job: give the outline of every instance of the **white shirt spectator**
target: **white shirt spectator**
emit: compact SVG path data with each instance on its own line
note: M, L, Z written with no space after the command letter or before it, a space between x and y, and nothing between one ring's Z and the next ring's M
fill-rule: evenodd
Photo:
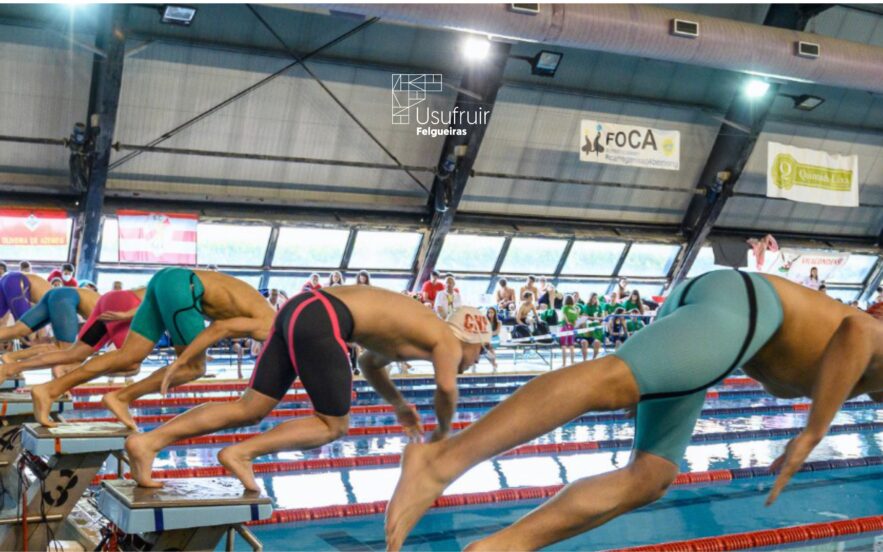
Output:
M445 279L445 289L437 292L434 304L434 311L443 319L445 319L458 308L463 304L459 293L456 289L455 279L452 276Z

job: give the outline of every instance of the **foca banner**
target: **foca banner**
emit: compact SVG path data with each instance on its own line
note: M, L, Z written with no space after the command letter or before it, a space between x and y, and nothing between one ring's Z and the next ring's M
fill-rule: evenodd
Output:
M580 161L668 170L679 170L680 148L680 133L675 131L656 129L631 125L624 125L584 119L581 124L580 151Z

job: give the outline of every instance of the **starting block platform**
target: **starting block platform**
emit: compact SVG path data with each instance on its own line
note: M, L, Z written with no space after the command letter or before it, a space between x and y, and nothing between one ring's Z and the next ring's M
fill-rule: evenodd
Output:
M150 543L153 550L198 550L213 549L227 532L247 522L270 518L273 509L271 500L259 492L245 491L240 482L233 478L165 480L162 488L141 488L132 480L104 481L97 500L99 511L126 535L137 535L146 542Z
M24 384L24 380L21 378L11 378L1 381L0 382L0 391L10 391L16 389L20 387Z
M45 457L56 455L87 454L92 453L107 453L123 450L126 438L132 432L127 427L120 423L98 422L94 423L62 423L53 429L34 423L25 424L22 436L22 447L33 455Z
M33 416L33 402L30 393L14 392L5 391L7 392L0 392L0 418L5 419L18 416ZM58 414L64 411L65 405L71 402L70 397L65 397L53 402L50 412L53 414Z

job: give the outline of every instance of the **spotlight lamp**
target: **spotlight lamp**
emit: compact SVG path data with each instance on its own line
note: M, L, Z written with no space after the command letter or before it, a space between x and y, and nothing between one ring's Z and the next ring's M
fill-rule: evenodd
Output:
M161 23L183 26L190 26L196 14L197 8L189 6L165 4L161 8Z
M746 84L744 90L746 95L750 98L759 98L764 96L769 89L770 85L768 82L758 79L750 79Z
M804 111L811 111L823 104L826 100L822 97L806 94L798 96L787 96L792 99L794 103L793 108Z
M554 77L555 74L563 58L564 53L544 50L535 55L531 62L531 71L533 75L548 77Z
M474 62L480 62L487 58L490 52L490 41L484 38L476 36L468 36L463 42L461 46L461 50L464 57L467 61Z

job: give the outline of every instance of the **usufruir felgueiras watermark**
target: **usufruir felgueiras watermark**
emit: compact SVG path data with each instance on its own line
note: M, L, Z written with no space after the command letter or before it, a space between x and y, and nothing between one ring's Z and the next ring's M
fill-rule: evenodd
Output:
M428 136L432 137L457 135L464 136L468 133L465 127L476 125L486 125L491 112L480 106L474 109L462 110L457 106L449 110L432 109L427 100L429 94L443 92L443 78L441 74L392 74L392 125L415 125L415 131L418 136Z

